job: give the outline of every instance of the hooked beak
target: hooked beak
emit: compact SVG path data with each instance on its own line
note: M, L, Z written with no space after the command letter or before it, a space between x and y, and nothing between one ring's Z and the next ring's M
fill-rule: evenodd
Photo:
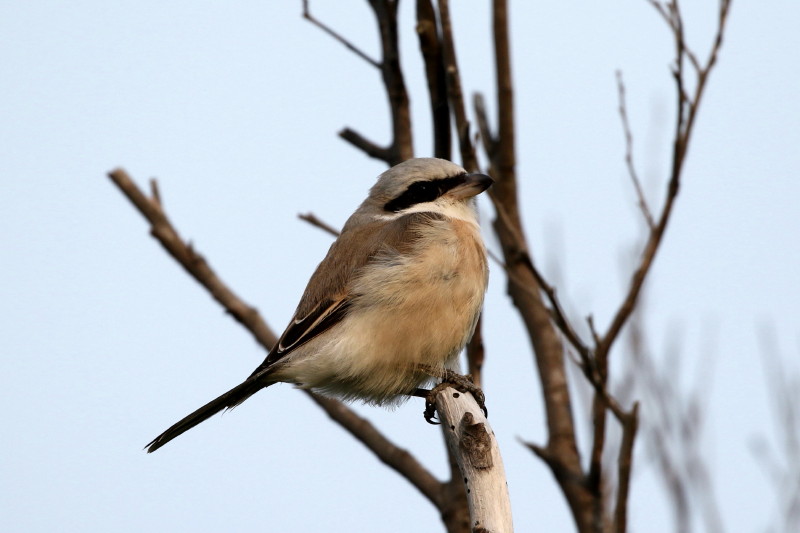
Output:
M455 187L448 192L448 195L458 199L464 199L476 196L489 188L495 181L487 175L479 173L472 173L464 176L464 182Z

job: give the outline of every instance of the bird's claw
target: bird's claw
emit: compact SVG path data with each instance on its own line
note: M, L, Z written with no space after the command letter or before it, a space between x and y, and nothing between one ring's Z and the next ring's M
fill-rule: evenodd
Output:
M441 383L431 389L425 396L425 403L424 418L430 424L438 425L440 422L436 420L435 399L437 394L446 388L451 387L462 393L470 392L482 411L484 415L488 417L488 411L485 404L485 396L480 387L475 385L470 375L460 375L450 370L446 370Z

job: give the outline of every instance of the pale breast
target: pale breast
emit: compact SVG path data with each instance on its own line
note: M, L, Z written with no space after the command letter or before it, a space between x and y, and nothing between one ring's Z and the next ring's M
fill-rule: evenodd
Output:
M347 315L337 329L337 335L321 339L309 346L310 358L297 359L293 367L301 383L347 398L360 398L373 403L386 403L422 384L434 373L441 372L458 354L471 335L482 304L488 278L488 271L485 250L476 224L458 220L434 220L417 229L419 236L410 248L401 252L388 250L358 276L351 287L354 296Z

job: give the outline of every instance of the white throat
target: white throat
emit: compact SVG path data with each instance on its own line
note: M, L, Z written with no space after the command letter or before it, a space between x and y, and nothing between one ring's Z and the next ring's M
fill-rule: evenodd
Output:
M477 224L477 215L474 201L452 200L445 196L437 199L436 201L417 204L408 208L398 213L403 215L418 212L432 212L440 214L452 219L457 219L472 223Z

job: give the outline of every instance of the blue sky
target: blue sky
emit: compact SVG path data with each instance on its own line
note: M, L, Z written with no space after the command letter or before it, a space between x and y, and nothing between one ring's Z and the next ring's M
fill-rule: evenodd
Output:
M407 531L409 524L436 532L439 518L425 500L289 386L272 387L233 412L207 422L150 457L140 448L168 425L243 379L265 354L150 238L143 220L104 176L109 169L123 165L140 183L157 176L166 208L183 237L190 239L238 294L258 307L272 328L282 329L330 239L295 216L310 211L338 227L358 203L383 167L337 139L336 132L346 125L381 143L388 138L386 106L377 72L302 19L300 2L0 2L0 255L1 393L6 409L0 449L0 523L5 531L233 531L269 525L277 531ZM722 54L703 104L674 218L646 289L649 350L664 368L675 368L679 346L681 387L703 389L708 426L703 444L726 525L733 531L761 531L775 513L774 496L748 445L756 435L774 435L758 331L768 323L788 371L798 373L799 179L800 5L789 0L737 1ZM638 166L651 204L659 205L667 172L672 113L671 48L667 29L644 0L616 2L511 2L521 204L534 254L578 320L591 313L604 326L621 299L643 227L623 162L624 144L617 114L615 70L624 71ZM546 437L529 346L504 291L502 272L495 266L487 300L485 386L494 427L503 449L518 531L569 530L570 516L547 469L519 444L518 438L542 443ZM493 95L487 2L452 3L463 82L467 90ZM445 476L443 444L436 431L422 421L420 405L411 402L393 411L355 406L401 445L411 450L439 476ZM671 518L644 452L639 454L631 504L632 531L671 532ZM414 112L417 156L429 155L427 104L413 30L413 2L402 3L401 39ZM376 57L376 34L367 5L315 2L316 14ZM685 7L689 38L703 55L708 46L716 2L702 0ZM494 216L488 203L480 204L486 221Z

